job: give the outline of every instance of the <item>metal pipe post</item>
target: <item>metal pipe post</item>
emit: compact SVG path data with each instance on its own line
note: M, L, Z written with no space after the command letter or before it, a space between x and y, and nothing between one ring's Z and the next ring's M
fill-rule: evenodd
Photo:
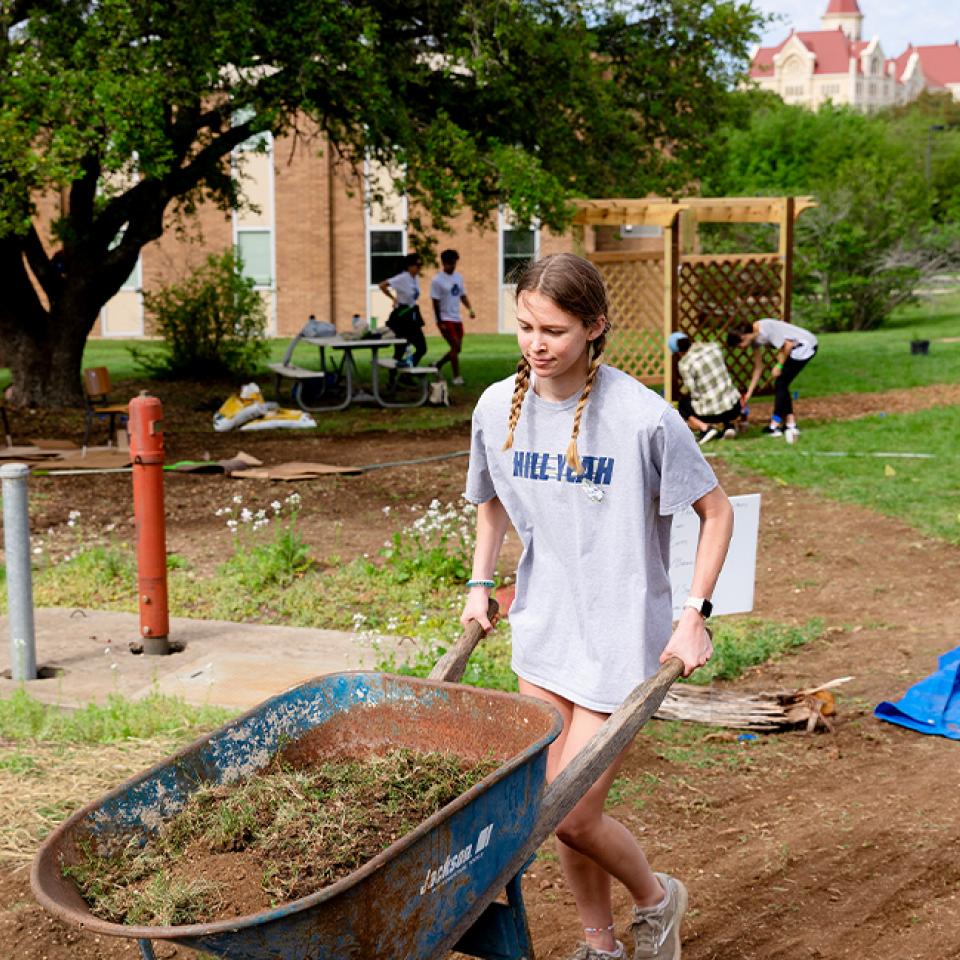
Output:
M162 428L163 414L161 400L148 396L144 392L129 403L129 423L138 570L138 597L140 617L140 630L144 654L164 655L171 652L168 638L169 628L163 482L164 449Z
M4 526L4 541L11 649L10 654L12 679L19 681L33 680L37 678L28 503L27 479L29 475L29 466L18 463L9 463L1 467Z

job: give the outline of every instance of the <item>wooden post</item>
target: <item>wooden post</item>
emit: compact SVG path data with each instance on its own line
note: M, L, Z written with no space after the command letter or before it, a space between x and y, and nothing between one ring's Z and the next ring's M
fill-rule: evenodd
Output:
M679 270L681 261L680 250L680 231L679 216L675 216L669 224L664 227L664 319L663 323L664 389L664 397L669 403L677 391L675 364L667 343L669 336L677 327L678 318Z
M788 322L791 318L792 282L794 235L794 221L795 201L793 196L782 198L782 206L779 236L779 252L782 270L780 290L781 300L781 319Z

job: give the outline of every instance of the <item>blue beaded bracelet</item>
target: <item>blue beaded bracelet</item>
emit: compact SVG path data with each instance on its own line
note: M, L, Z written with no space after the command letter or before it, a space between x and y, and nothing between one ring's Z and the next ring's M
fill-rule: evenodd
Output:
M484 579L472 579L467 581L467 588L479 587L478 586L492 589L496 586L495 581Z

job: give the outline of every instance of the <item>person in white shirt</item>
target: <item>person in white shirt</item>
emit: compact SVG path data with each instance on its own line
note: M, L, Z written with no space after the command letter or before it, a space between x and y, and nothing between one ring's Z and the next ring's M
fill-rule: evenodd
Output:
M439 329L449 346L448 352L436 362L437 369L449 361L454 375L452 383L461 386L464 382L460 373L459 358L464 334L463 325L460 315L460 303L467 307L471 320L476 316L467 296L463 277L456 269L459 258L457 250L447 249L440 254L442 271L433 278L430 292Z
M403 366L417 367L428 349L423 332L424 324L417 301L420 293L418 279L422 266L422 259L417 253L411 253L405 257L405 269L396 275L380 282L379 286L382 292L392 300L394 307L386 323L396 336L406 341L413 348L413 354L409 361L403 361L406 344L399 345L394 348L394 359Z
M784 436L789 444L795 442L799 431L794 413L790 385L800 372L817 352L818 344L816 336L808 330L787 322L771 318L763 318L751 324L742 324L729 331L727 337L728 346L736 348L754 347L754 369L749 386L741 400L745 407L760 381L763 369L763 347L772 347L776 352L776 360L771 370L775 382L775 399L774 410L769 426L763 431L773 436Z

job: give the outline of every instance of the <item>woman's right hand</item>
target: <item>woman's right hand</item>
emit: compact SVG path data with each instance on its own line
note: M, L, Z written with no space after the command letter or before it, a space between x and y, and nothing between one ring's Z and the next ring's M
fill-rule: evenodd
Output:
M489 601L489 590L484 587L472 587L469 592L460 620L464 628L472 621L477 621L485 632L489 632L493 627L488 615Z

